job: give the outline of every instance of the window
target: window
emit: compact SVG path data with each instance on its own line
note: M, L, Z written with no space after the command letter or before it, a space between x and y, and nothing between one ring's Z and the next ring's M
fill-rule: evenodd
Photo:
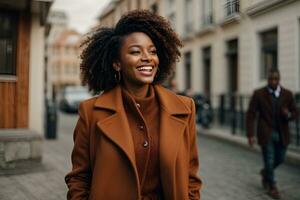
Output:
M51 66L52 68L50 69L52 69L51 73L53 73L50 75L56 75L57 73L56 69L56 65Z
M52 70L53 68L52 75L57 76L58 76L60 72L59 66L60 65L57 64L53 65L53 66Z
M77 73L77 69L78 67L74 62L72 68L73 66L73 74L76 75Z
M176 14L175 16L176 10L175 1L173 0L168 0L167 3L166 7L168 8L167 14L168 18L169 22L170 20L171 25L174 30L176 29Z
M65 51L66 55L70 55L71 53L71 47L70 46L66 46L65 49Z
M151 6L151 11L156 14L157 12L158 14L158 7L156 3Z
M141 0L137 0L137 9L141 9Z
M16 13L3 11L0 10L0 74L5 75L16 75L16 58L17 38L17 15Z
M300 72L300 58L299 60L300 56L300 17L298 20L298 42L299 40L298 45L298 63L299 71L298 76L299 74L298 78L299 84L299 90L300 88L300 74L299 76ZM299 94L300 96L300 91Z
M228 92L232 94L232 93L236 93L238 90L238 39L234 39L227 41L227 49L226 56L227 60L228 78Z
M188 33L192 31L193 31L193 1L191 0L185 0L185 30L186 32L184 33Z
M204 26L212 24L213 20L212 15L212 0L202 0L202 25Z
M203 75L202 73L203 81L203 89L205 96L209 98L211 93L211 47L206 47L202 49L202 53L203 71Z
M192 63L191 58L191 52L188 52L184 54L185 66L185 81L186 89L190 89L191 87L191 61Z
M50 69L52 70L48 70L50 71L48 72L52 74L50 75L51 77L55 76L57 72L56 71L56 67L57 66L53 65L49 67L52 67Z
M272 29L274 30L271 30L261 33L260 37L261 39L261 59L260 78L262 79L266 79L267 77L268 70L269 70L272 68L278 68L277 64L278 50L278 44L277 39L278 41L277 34L277 29Z
M67 64L69 63L65 64L65 75L68 75L70 73L71 69L69 64Z
M53 49L53 54L57 56L58 55L60 54L60 48L58 46L54 46Z
M170 22L173 29L175 30L176 28L176 22L175 13L171 13L168 18Z
M173 12L173 10L174 12L176 7L175 4L175 0L167 0L167 8Z
M239 0L226 0L225 9L225 13L227 18L228 17L232 15L234 15L234 14L239 12Z

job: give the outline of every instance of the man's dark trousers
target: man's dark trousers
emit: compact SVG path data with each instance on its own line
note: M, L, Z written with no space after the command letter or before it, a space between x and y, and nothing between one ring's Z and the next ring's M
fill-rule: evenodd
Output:
M266 179L270 185L275 185L276 183L274 174L274 170L284 161L286 153L286 146L284 146L280 140L280 137L278 132L273 130L272 133L272 137L271 137L266 145L261 146L263 158L264 166L264 170L263 172Z

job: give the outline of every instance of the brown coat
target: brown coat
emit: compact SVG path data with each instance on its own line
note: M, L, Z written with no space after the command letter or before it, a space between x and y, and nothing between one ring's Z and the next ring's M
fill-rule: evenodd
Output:
M133 200L140 199L140 185L137 172L133 141L131 136L130 129L123 106L120 86L116 86L115 88L96 97L81 103L79 110L79 119L74 132L74 148L72 154L72 161L73 167L71 172L67 174L65 179L69 188L68 195L68 199L77 200L81 199L103 200ZM165 200L177 200L200 199L199 191L201 182L197 175L199 163L197 149L195 123L195 106L193 101L189 98L176 95L160 86L156 85L155 90L159 100L161 108L160 126L160 144L159 149L161 181Z
M258 143L261 145L265 145L268 141L271 135L272 131L272 97L267 88L268 87L263 87L263 88L256 90L253 95L250 102L247 114L247 136L250 137L254 135L254 126L257 113L258 114L257 129L257 133ZM279 98L279 109L280 113L279 128L281 140L284 145L288 145L290 141L290 136L288 122L297 118L298 114L295 102L292 93L288 90L282 87L281 86L281 90ZM283 108L287 108L291 114L290 119L282 113Z

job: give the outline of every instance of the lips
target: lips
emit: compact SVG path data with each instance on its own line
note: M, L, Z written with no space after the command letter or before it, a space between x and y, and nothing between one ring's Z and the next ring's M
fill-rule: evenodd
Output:
M137 70L143 72L152 72L153 68L153 66L148 65L145 65L137 67Z
M136 68L138 72L141 76L148 77L149 77L153 76L154 70L153 71L154 67L153 65L142 65Z

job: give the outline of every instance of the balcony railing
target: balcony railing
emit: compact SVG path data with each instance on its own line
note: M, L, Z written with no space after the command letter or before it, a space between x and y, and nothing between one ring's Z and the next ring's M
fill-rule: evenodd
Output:
M215 110L214 124L225 128L226 127L230 128L232 134L240 134L246 136L246 114L250 100L250 96L238 95L234 95L224 94L217 97L218 102L219 106ZM293 121L289 123L290 128L291 138L291 146L298 148L300 148L300 118L298 118L297 121ZM300 93L297 93L295 96L298 112L300 109Z
M228 17L233 15L237 13L239 13L240 5L240 1L238 0L227 0L227 1L224 7L225 7L225 11L226 17Z
M211 25L213 23L213 19L212 14L207 14L203 16L202 25L205 26Z
M184 33L184 37L188 37L192 35L191 34L193 33L193 23L191 22L186 22L185 27Z

